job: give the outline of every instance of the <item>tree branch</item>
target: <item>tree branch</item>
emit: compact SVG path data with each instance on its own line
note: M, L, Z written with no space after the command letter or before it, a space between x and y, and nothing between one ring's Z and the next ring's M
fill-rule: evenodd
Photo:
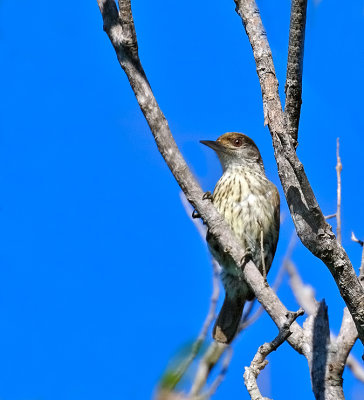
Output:
M248 283L258 300L262 304L277 326L279 330L285 322L285 316L288 311L270 287L266 285L265 281L252 261L244 265L244 252L230 228L224 219L209 200L203 200L203 192L182 156L174 140L167 122L157 103L138 57L130 57L129 40L125 39L121 22L116 22L120 19L116 7L110 5L111 0L97 0L104 20L104 29L108 35L117 55L120 64L127 76L142 111L152 132L159 150L188 200L199 213L207 225L212 236L216 238L221 247L234 261L242 278ZM292 346L300 352L302 344L300 338L302 331L298 324L293 323L292 328L294 334L290 336L289 341ZM132 21L132 17L128 16L128 22Z
M259 11L254 0L235 0L237 13L241 16L245 29L252 47L262 92L265 124L268 124L272 139L279 175L285 195L298 235L303 243L312 253L323 261L329 269L352 316L358 330L360 339L364 344L364 291L356 275L348 256L336 239L331 227L326 221L318 204L307 177L302 164L298 158L295 149L295 141L287 132L285 124L285 117L282 109L278 91L278 82L276 76L271 52L267 38L260 16Z
M304 314L304 310L300 309L299 311L295 312L291 312L287 315L287 319L280 330L278 335L273 341L269 343L265 343L261 346L260 346L249 367L245 367L244 380L245 385L247 389L252 400L266 400L261 394L256 381L260 373L265 367L268 363L266 357L272 352L276 350L280 345L286 341L291 334L290 327L292 324L299 316Z
M204 356L200 362L189 396L193 398L194 397L198 396L201 391L207 382L207 378L210 372L222 355L226 350L230 346L225 344L213 341L210 345Z
M223 361L221 370L207 391L202 397L204 399L208 399L213 396L221 383L224 379L228 370L232 357L233 352L231 347L226 348L226 354Z
M301 99L302 89L303 57L304 53L304 45L306 18L307 0L292 0L291 9L288 56L286 81L285 90L286 95L285 110L287 133L297 142L298 136L298 131L302 98Z
M337 225L336 232L337 240L340 244L342 243L341 226L341 177L342 165L340 155L340 147L339 138L337 138L337 148L336 152L337 158L336 173L337 171L337 204L336 219Z
M363 383L364 383L364 370L360 362L355 359L351 354L349 354L346 365L350 369L352 373L357 379Z

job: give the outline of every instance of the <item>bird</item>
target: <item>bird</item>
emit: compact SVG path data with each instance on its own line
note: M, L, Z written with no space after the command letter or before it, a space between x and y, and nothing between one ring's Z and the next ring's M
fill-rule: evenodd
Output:
M271 266L275 253L279 236L280 222L280 197L277 188L266 176L262 158L258 148L252 139L244 134L236 132L226 132L215 141L207 140L199 141L214 150L219 158L223 172L214 189L213 193L207 192L204 197L209 198L230 227L244 250L245 257L251 259L265 278ZM239 327L245 302L253 300L254 294L242 277L239 268L225 250L221 248L208 229L206 238L210 252L222 268L221 278L225 291L225 298L213 328L213 339L218 342L228 344L233 340Z

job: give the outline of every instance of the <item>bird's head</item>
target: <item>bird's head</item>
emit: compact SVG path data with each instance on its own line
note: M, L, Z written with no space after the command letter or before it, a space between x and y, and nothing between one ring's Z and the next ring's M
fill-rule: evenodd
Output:
M219 137L216 141L202 140L199 142L213 149L217 154L224 170L228 169L229 167L238 166L248 167L256 169L259 168L264 170L262 159L259 150L253 140L243 134L235 132L228 132Z

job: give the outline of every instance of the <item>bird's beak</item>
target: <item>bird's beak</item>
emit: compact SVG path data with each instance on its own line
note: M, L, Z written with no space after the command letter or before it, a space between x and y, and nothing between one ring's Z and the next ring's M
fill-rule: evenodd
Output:
M209 147L217 152L219 152L224 150L224 146L223 146L219 143L215 141L206 140L202 140L199 142Z

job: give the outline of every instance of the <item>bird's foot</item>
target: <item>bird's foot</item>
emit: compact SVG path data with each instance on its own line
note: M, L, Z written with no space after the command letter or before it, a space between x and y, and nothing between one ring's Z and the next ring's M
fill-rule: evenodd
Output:
M252 252L251 248L247 247L245 250L245 251L242 258L241 259L240 264L241 262L241 266L243 266L249 262L252 258Z
M205 192L202 198L204 200L212 200L213 198L213 197L210 191L206 191L208 192Z

